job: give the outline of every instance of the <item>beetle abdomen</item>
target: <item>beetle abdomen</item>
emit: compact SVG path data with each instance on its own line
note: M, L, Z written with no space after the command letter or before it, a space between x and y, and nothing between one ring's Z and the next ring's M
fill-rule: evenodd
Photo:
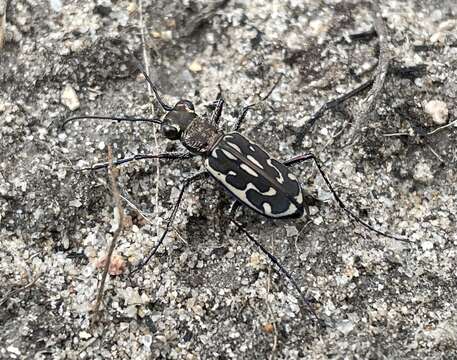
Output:
M259 213L268 217L278 218L299 217L303 215L304 209L304 200L302 188L295 176L285 165L274 159L260 147L238 133L234 132L225 135L207 157L205 165L210 174L241 202Z

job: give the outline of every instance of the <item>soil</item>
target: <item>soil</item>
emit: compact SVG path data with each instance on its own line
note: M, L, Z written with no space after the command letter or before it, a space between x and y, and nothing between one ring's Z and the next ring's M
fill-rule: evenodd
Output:
M0 359L330 359L449 359L457 357L456 198L457 7L454 0L383 1L380 8L387 25L391 67L375 110L363 123L352 140L348 135L366 91L325 113L297 144L297 137L311 115L326 102L347 92L373 77L380 51L370 2L356 0L256 1L109 1L5 1L5 43L0 52ZM164 139L156 124L80 119L61 126L68 117L90 115L157 117L162 113L131 55L149 68L150 76L169 105L188 98L201 116L207 116L220 88L226 103L222 117L223 130L229 131L245 105L260 100L283 74L272 95L249 112L241 131L280 161L309 152L315 153L346 207L380 230L408 238L408 243L383 237L351 220L338 206L311 161L293 169L315 200L308 217L296 220L271 220L241 208L236 217L292 274L320 321L302 306L292 285L227 217L231 199L213 179L195 184L186 192L172 229L155 257L134 276L129 271L145 257L162 234L184 179L204 168L201 157L179 161L133 161L119 168L117 178L126 218L115 252L115 267L106 284L100 322L93 324L93 306L102 274L101 265L117 224L107 170L90 171L81 169L107 160L107 148L111 145L116 159L137 154L183 150L181 144Z

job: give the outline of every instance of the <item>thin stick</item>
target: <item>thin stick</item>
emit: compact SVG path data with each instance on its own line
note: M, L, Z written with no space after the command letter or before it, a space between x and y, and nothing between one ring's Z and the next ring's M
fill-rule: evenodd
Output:
M388 31L379 6L376 2L372 2L372 4L375 15L374 27L379 39L379 56L378 65L376 69L373 85L369 91L367 97L360 102L358 114L354 116L355 120L348 133L349 142L354 143L361 127L368 121L368 117L372 114L376 107L377 100L382 93L386 77L388 73L391 57L388 47Z
M124 212L121 201L119 190L117 186L117 172L113 170L112 161L113 163L112 147L108 145L108 160L109 164L108 169L111 185L111 189L115 205L118 212L118 226L116 230L113 235L111 242L109 246L108 253L105 260L105 264L103 273L99 288L95 306L94 307L94 315L93 319L95 323L98 321L100 316L99 311L100 305L103 298L104 288L111 260L112 255L116 245L117 240L119 237L123 229Z
M143 57L145 65L145 73L148 78L149 76L149 67L150 63L148 54L146 50L145 29L143 15L143 11L142 0L138 0L139 14L140 19L141 41L142 45ZM161 172L160 164L160 160L158 158L155 162L156 170L156 175L155 194L154 203L155 201L154 212L157 216L159 209L159 187ZM157 132L155 127L153 127L154 151L158 153L159 146L157 136ZM155 92L150 81L148 81L148 88L149 96L153 98L153 91ZM156 226L156 231L158 235L160 229L159 224L157 221ZM161 106L166 110L166 108L161 102ZM154 108L152 108L152 109L154 113Z
M457 120L455 120L443 126L439 127L428 133L425 135L431 135L435 133L443 130L454 125L457 126Z
M6 35L6 12L7 0L0 0L0 48L1 50L4 46Z
M432 153L441 163L445 164L445 162L441 156L439 156L439 154L434 150L430 144L427 144L427 146Z
M7 302L8 298L9 299L13 296L33 286L41 276L43 274L39 274L29 283L26 285L20 288L10 291L4 298L0 300L0 306Z
M457 126L457 120L455 120L445 125L439 127L421 136L429 136L441 131L445 129L453 126ZM392 133L384 134L382 135L386 137L403 136L417 136L417 134L414 134L398 132L399 133Z

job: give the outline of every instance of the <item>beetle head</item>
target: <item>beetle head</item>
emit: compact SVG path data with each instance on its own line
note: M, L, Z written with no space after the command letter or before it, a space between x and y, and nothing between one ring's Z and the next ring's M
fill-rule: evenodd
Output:
M195 117L197 116L194 110L194 106L192 102L188 100L180 100L172 109L164 115L161 127L161 131L163 135L167 138L171 140L179 140L185 130Z

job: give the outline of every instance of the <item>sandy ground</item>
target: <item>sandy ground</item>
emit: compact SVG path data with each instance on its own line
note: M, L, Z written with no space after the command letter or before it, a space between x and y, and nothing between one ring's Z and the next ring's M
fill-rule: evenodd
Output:
M409 67L413 72L391 72L375 110L357 131L357 143L346 145L357 107L367 92L322 117L300 144L294 144L299 130L320 105L371 78L379 55L378 38L372 33L374 18L369 2L328 0L182 1L29 1L10 0L5 12L5 43L0 56L0 359L159 359L327 359L451 359L457 357L456 200L456 152L457 42L457 8L454 0L382 1L381 8L388 28L392 69ZM333 184L349 208L380 229L408 237L410 244L383 238L352 222L338 206L310 162L294 170L318 202L310 208L311 218L276 222L243 210L237 219L291 271L325 326L319 326L301 313L296 290L226 218L230 199L213 180L194 185L186 195L172 230L155 258L137 274L129 277L129 269L144 257L161 235L183 178L203 168L201 159L178 162L134 162L122 167L117 180L126 214L125 227L115 251L119 275L110 275L105 290L102 320L92 325L91 313L101 276L100 265L116 225L107 171L77 171L81 168L107 159L107 147L111 144L116 157L181 149L181 145L167 141L153 125L80 120L59 129L65 118L82 114L151 116L160 112L126 49L143 61L146 53L152 78L170 104L184 97L192 100L203 115L221 87L227 103L223 116L225 130L232 125L243 106L260 98L283 73L284 77L269 99L250 113L242 131L280 160L308 151L317 154Z

